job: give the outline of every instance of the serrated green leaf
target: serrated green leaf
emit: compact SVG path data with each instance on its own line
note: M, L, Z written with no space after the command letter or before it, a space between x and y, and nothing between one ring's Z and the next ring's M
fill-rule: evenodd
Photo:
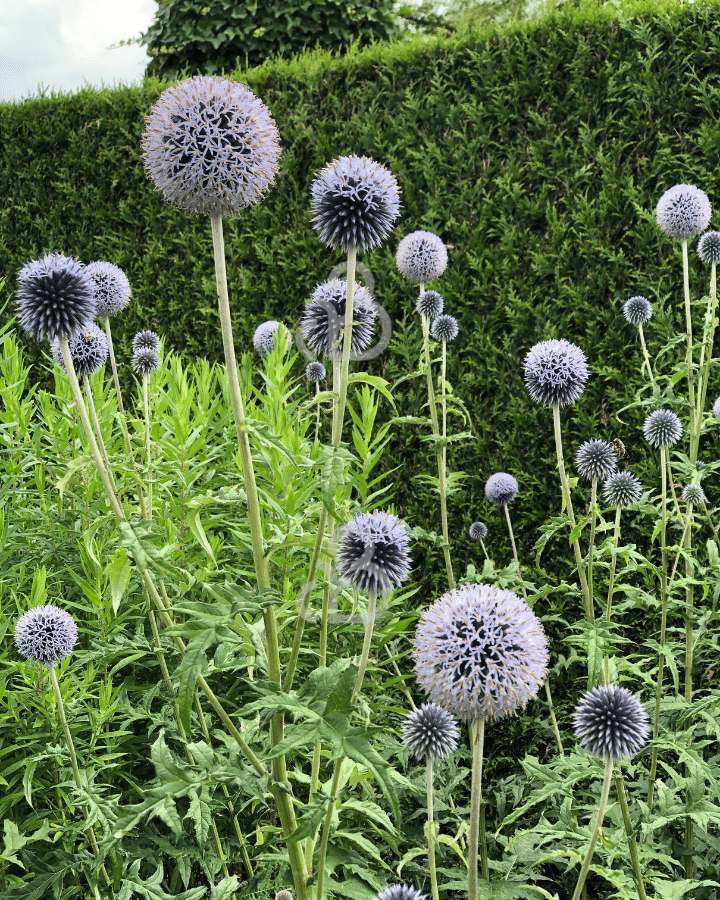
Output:
M207 839L209 833L211 821L211 812L210 807L206 800L204 791L199 795L195 789L191 789L189 793L190 801L188 811L184 818L190 818L194 825L197 839L199 845L203 846Z
M192 704L198 676L205 675L208 669L206 650L219 641L220 637L214 630L205 630L192 639L186 647L184 655L173 676L173 682L176 687L179 712L181 721L187 733L191 731L190 711Z
M216 558L209 543L200 518L201 509L197 509L186 517L185 524L189 526L193 534L205 551L216 565Z
M231 900L233 893L239 888L239 878L234 875L223 878L221 882L211 888L210 895L210 900Z
M116 616L121 602L129 583L131 572L131 567L127 555L127 550L123 547L116 550L110 562L104 570L103 574L109 578L113 612Z

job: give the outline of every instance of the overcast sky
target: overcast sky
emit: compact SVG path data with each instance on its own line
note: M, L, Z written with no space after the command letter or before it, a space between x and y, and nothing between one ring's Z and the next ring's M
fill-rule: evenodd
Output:
M157 6L154 0L0 0L0 101L19 101L37 93L40 84L58 91L73 92L87 84L94 86L140 83L148 59L143 46L135 45L106 49L112 44L140 35L151 23Z

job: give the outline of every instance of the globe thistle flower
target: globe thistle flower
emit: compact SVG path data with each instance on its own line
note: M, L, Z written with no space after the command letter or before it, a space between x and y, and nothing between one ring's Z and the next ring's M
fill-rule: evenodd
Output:
M457 749L459 733L453 718L443 708L432 702L428 702L410 712L402 725L403 745L416 757L420 759L427 757L433 759L437 757L445 758Z
M510 715L536 695L545 678L548 659L548 642L541 624L527 603L512 592L486 584L467 583L446 593L423 613L416 629L412 653L418 682L430 699L462 720L494 719Z
M712 415L716 418L720 418L720 397L718 397L715 402L712 408Z
M709 223L711 214L711 207L708 197L703 191L692 185L680 184L672 187L663 194L658 203L656 211L656 220L662 231L671 238L680 239L689 239L698 235L706 229Z
M58 253L50 253L38 259L29 261L17 274L18 285L14 300L19 323L26 333L40 341L46 339L68 339L95 319L97 304L85 266L77 260Z
M253 337L253 345L255 350L259 355L264 357L274 349L274 336L280 323L275 320L270 320L263 323L256 328Z
M300 326L302 334L311 350L322 353L331 358L342 355L344 335L344 324L347 296L347 283L345 279L334 278L317 285L305 310ZM373 336L377 309L371 294L367 288L355 283L353 298L353 320L351 340L351 353L361 353L369 347Z
M547 406L557 405L564 407L574 403L583 391L588 377L588 370L585 356L582 350L575 345L565 340L547 340L533 346L526 356L524 363L525 382L532 399Z
M697 247L698 255L703 263L710 264L720 262L720 232L716 231L708 231L701 235Z
M407 547L410 535L404 523L395 516L382 511L358 514L344 529L344 533L336 557L337 571L355 586L372 593L387 592L401 585L409 575L411 559Z
M630 298L624 305L623 312L626 319L630 324L638 326L647 323L650 319L652 315L652 306L648 300L643 296L638 295Z
M603 488L603 495L608 505L621 508L630 508L639 501L642 495L642 484L629 470L611 474L605 482Z
M318 383L326 378L327 373L324 365L318 361L311 361L306 368L306 378L313 383Z
M705 495L702 487L698 484L687 484L683 490L682 495L682 500L695 506L700 505L705 499Z
M506 506L514 500L518 492L519 487L516 479L510 473L494 473L488 480L485 487L486 496L488 500L501 506Z
M158 352L151 347L140 347L131 358L131 367L136 374L142 377L152 375L159 369L161 362Z
M573 716L574 734L582 748L594 756L618 762L623 757L633 755L646 743L649 731L648 717L639 697L625 688L612 684L597 686L582 696Z
M407 235L400 243L396 255L396 264L401 274L410 281L416 283L427 283L439 277L445 270L447 263L447 250L442 240L436 235L430 232L419 230Z
M701 460L697 460L695 466L696 464L696 469L699 470L707 465L707 463Z
M79 377L92 374L100 368L106 362L108 354L108 344L106 335L91 321L84 329L68 340L68 346L75 373ZM54 358L61 369L65 372L65 365L58 338L51 341L51 351Z
M386 888L376 896L373 900L428 900L427 896L423 894L418 890L406 884L396 884Z
M276 892L275 900L293 900L292 893L287 890L283 890L277 893Z
M643 426L644 436L653 448L673 446L682 435L682 425L677 415L669 410L661 409L653 411L646 419Z
M440 315L443 311L444 305L443 297L436 291L432 290L427 290L420 294L416 303L416 309L420 315L430 320L434 319Z
M617 469L617 455L615 449L610 443L597 439L592 439L583 443L579 448L576 455L576 467L581 475L588 480L604 480Z
M487 536L488 532L487 526L482 522L475 522L470 525L469 530L469 535L472 540L478 542L484 541Z
M160 348L160 338L153 330L144 330L135 334L132 340L132 348L133 352L137 352L141 348L149 348L159 352Z
M14 641L19 652L25 659L31 659L37 663L52 666L69 656L77 640L77 626L71 614L54 605L43 605L29 610L18 619L15 629Z
M456 338L459 330L457 321L453 316L446 314L441 314L434 319L430 328L430 333L435 340L439 342L450 342Z
M280 159L279 132L266 106L245 85L216 76L198 75L164 91L145 119L146 127L142 140L144 168L157 189L162 192L166 200L191 214L234 216L242 209L255 205L273 184Z
M320 240L333 249L339 246L345 253L350 246L360 247L364 253L378 246L387 235L399 213L399 189L395 178L387 168L369 158L352 155L339 158L330 163L317 175L311 187L312 197L313 228L320 232Z
M91 280L97 304L96 317L114 316L127 306L131 295L131 291L128 279L122 269L112 263L104 261L97 261L88 265L86 271Z

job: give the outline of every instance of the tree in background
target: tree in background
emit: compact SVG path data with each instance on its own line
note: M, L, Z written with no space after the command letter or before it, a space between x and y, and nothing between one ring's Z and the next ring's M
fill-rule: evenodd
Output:
M408 32L418 32L434 34L444 31L459 31L480 23L491 22L503 22L528 18L541 9L541 0L404 0L397 5L397 13L401 23L401 29Z

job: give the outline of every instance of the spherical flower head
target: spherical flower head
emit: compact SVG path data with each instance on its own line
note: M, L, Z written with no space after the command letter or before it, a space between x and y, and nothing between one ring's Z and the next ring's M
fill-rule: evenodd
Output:
M592 439L583 443L578 450L576 456L576 467L581 475L588 480L604 480L617 469L617 455L615 449L610 443L597 439Z
M514 500L518 492L519 487L516 479L510 473L494 473L488 480L485 487L486 496L488 500L501 506L506 506Z
M14 300L20 325L31 336L40 341L46 339L68 339L95 319L97 305L86 267L77 260L58 253L48 253L44 257L27 262L17 275L18 285Z
M573 715L573 731L582 748L594 756L615 762L638 751L647 741L649 731L648 716L638 696L623 688L611 683L610 685L600 685L583 695Z
M38 663L52 666L69 656L77 640L77 627L72 615L55 605L43 605L29 610L20 617L15 628L15 644L20 654L27 659L31 659Z
M702 487L698 484L687 484L683 490L682 495L682 500L695 506L700 505L705 499L705 495Z
M428 900L427 896L423 894L418 890L406 884L398 884L387 887L372 900Z
M557 405L564 407L574 403L583 391L588 377L588 370L585 356L582 350L568 341L554 339L541 342L532 347L526 356L524 363L524 375L527 388L533 400L547 406Z
M638 326L647 323L650 319L652 315L652 306L645 296L638 295L630 298L624 305L623 312L626 319L630 324Z
M345 528L336 559L337 571L354 586L373 593L388 592L402 584L409 574L411 560L407 547L410 535L404 523L392 514L381 511L358 514Z
M255 205L273 184L280 159L279 132L266 106L244 85L216 76L198 75L165 90L146 118L146 128L142 139L144 168L156 187L162 192L166 200L191 214L234 216L242 209Z
M457 336L459 330L457 320L452 316L448 314L441 314L434 319L430 328L430 333L436 341L446 343L454 340Z
M716 263L720 261L720 232L716 231L708 231L701 235L700 239L697 246L697 251L701 261L707 264Z
M433 759L437 757L444 758L450 755L457 747L459 733L453 717L437 704L428 702L410 712L402 725L403 745L416 757L422 759L426 757Z
M344 329L347 295L347 283L345 279L334 278L317 285L305 310L300 326L302 334L311 350L318 353L323 352L328 358L340 358L343 349ZM373 337L377 308L369 290L355 282L353 297L353 321L351 337L351 353L361 353L369 347Z
M355 246L366 252L380 245L391 229L400 209L399 190L396 179L387 168L369 158L352 155L338 158L326 166L316 177L311 187L312 199L313 227L320 232L320 239L332 249L340 247L345 253L350 246Z
M653 411L646 419L643 426L644 436L653 448L673 446L682 435L682 425L677 415L672 410L661 409Z
M149 376L155 373L159 368L161 364L160 356L157 351L150 347L141 347L131 356L131 367L136 374L142 377Z
M630 508L639 501L642 495L642 486L640 480L627 470L611 474L603 485L603 495L608 505L621 508Z
M447 250L442 240L436 235L430 232L419 230L408 235L401 241L396 254L396 264L401 274L410 281L416 283L427 283L439 277L445 270L447 263Z
M320 361L311 361L306 368L306 378L313 383L318 383L324 380L327 374L325 366Z
M287 890L283 890L277 893L276 892L275 900L293 900L292 893Z
M429 320L435 319L443 312L444 304L443 298L437 291L431 290L425 290L419 296L416 305L416 309L420 315Z
M656 209L656 220L662 231L671 238L680 239L689 239L698 235L706 229L709 223L711 214L711 207L708 197L703 191L692 185L680 184L672 187L663 194Z
M253 337L253 345L256 352L261 356L265 356L274 349L274 337L280 323L275 320L270 320L263 323L256 328Z
M89 375L101 368L107 360L108 352L108 343L105 334L91 321L84 329L68 340L68 347L73 364L74 371L78 377ZM59 340L55 339L51 343L51 351L55 360L62 370L66 371Z
M470 525L469 530L469 535L472 540L478 542L484 541L487 536L488 532L487 526L482 522L475 522Z
M714 403L712 410L712 415L716 418L720 418L720 397L718 397Z
M512 592L486 584L467 583L446 593L424 612L416 628L412 655L418 682L430 699L462 720L494 719L510 715L536 695L545 678L548 659L548 643L542 625L526 602Z
M86 270L91 280L97 304L96 317L114 316L127 306L131 295L131 291L128 279L122 269L112 263L104 261L97 261L88 265Z
M153 330L144 330L135 334L132 340L132 348L133 353L142 348L149 348L159 352L160 348L160 338Z

